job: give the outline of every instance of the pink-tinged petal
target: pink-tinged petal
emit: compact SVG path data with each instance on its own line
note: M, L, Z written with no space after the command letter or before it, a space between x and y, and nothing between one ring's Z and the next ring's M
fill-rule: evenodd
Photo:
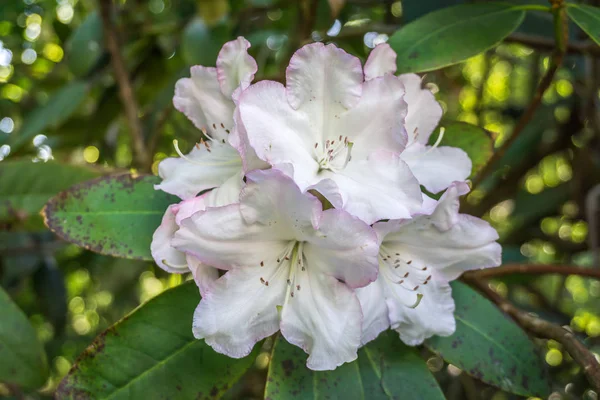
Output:
M281 332L287 341L302 348L308 354L307 367L313 370L332 370L344 363L354 361L357 357L357 350L360 344L362 314L358 300L353 291L333 277L323 275L307 264L306 270L297 272L295 280L294 297L288 297L282 311Z
M250 267L240 268L229 271L212 284L209 290L204 295L194 314L193 327L194 336L199 339L203 339L216 351L234 358L239 358L247 356L258 341L273 334L279 329L280 321L277 307L283 304L286 288L287 269L278 267L275 262L267 264L263 267ZM262 282L269 282L268 286Z
M179 205L170 205L167 209L163 217L161 224L154 233L151 245L151 253L157 265L164 270L171 273L184 273L189 272L185 255L178 250L172 247L171 240L176 232L179 228L176 222L176 211Z
M177 81L173 101L175 108L187 116L199 130L206 130L209 135L219 141L226 140L228 135L227 130L231 130L233 125L233 112L235 106L231 98L224 95L221 90L217 76L217 72L216 68L212 68L200 66L195 66L191 68L191 78L183 78Z
M202 191L220 186L233 176L239 173L241 169L241 160L236 150L226 143L212 142L209 151L205 146L199 145L192 150L185 158L168 158L160 162L158 169L159 175L163 180L159 185L155 185L155 188L176 195L184 200L192 198Z
M341 115L336 120L334 132L347 137L349 141L353 143L352 152L352 158L359 160L366 159L373 151L384 150L401 153L407 144L407 136L404 126L404 121L407 111L407 106L404 100L404 86L398 78L392 75L387 75L366 82L363 86L363 93L358 104L354 107Z
M236 40L230 41L224 44L219 54L216 62L217 76L222 92L227 98L231 98L235 90L239 87L243 90L248 87L254 78L254 74L257 72L258 68L257 64L253 57L249 55L247 50L252 46L244 37L238 37Z
M377 259L379 247L376 234L369 226L359 219L341 210L330 209L323 212L318 232L307 238L303 246L307 264L312 268L317 269L322 273L332 276L344 282L351 288L363 287L377 279L378 263Z
M406 294L406 289L398 285L387 285L386 289L391 292L387 298L390 319L392 328L399 332L401 340L411 346L419 345L426 339L435 335L442 336L449 336L453 334L456 328L454 313L455 306L449 284L435 278L430 280L428 285L423 285L419 289L423 296L418 305L414 308L408 307L398 299Z
M360 302L363 316L361 343L362 346L377 338L380 333L386 330L390 327L390 321L388 315L388 309L384 295L383 278L379 277L376 281L366 286L355 291Z
M363 76L362 67L359 59L349 54L332 44L313 43L304 46L293 55L286 71L287 91L287 98L290 104L295 110L304 106L308 106L326 118L331 114L335 114L341 110L353 107L358 101L361 95Z
M412 172L420 183L433 193L437 193L445 189L454 181L463 181L467 179L471 173L472 165L471 161L467 154L460 148L448 147L444 146L438 147L425 146L419 143L412 143L401 155L402 160L408 164Z
M403 74L398 77L405 86L405 100L408 105L408 113L406 119L406 128L409 137L409 141L416 141L422 144L427 144L429 137L439 122L441 118L443 111L439 103L435 100L435 96L427 89L422 89L422 78L415 74Z
M397 68L396 63L397 55L388 43L383 43L376 46L370 53L365 65L364 70L365 80L370 80L388 74L394 74Z
M316 197L302 192L292 179L279 170L271 169L269 170L256 170L250 173L246 177L248 183L240 196L240 211L247 224L259 223L263 225L273 226L273 228L289 230L295 238L299 239L311 233L318 227L322 212L322 206Z
M200 292L202 296L205 296L211 288L214 283L219 277L218 269L204 264L192 256L186 256L187 263L191 272L195 282L198 287Z
M191 199L180 202L177 206L177 210L175 213L175 221L178 226L181 225L181 221L186 218L187 218L196 212L201 211L206 209L206 194Z
M404 163L396 153L385 151L378 151L371 154L368 160L350 162L344 170L336 174L332 178L339 187L344 199L344 210L370 224L382 219L391 219L410 218L412 213L417 211L421 208L422 202L421 191L418 183L410 171L409 167Z
M319 167L313 156L314 144L316 140L311 134L312 130L310 118L307 114L295 112L286 101L285 88L277 82L263 81L251 86L242 93L239 105L240 117L246 130L249 142L258 157L271 165L290 164L294 166L294 181L303 189L312 184Z
M343 199L338 186L332 179L323 177L327 176L331 176L333 174L329 171L323 171L318 175L322 178L320 181L306 189L307 191L311 190L315 190L328 200L334 208L343 208Z
M171 243L177 249L195 257L203 263L225 270L235 268L256 266L274 260L283 253L292 235L288 227L273 226L257 224L247 224L239 211L239 203L227 206L210 208L205 211L201 211L182 221L181 227L176 233Z

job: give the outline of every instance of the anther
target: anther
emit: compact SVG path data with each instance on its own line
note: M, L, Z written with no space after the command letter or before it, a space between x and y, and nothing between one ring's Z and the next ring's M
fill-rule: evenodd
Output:
M264 261L261 261L260 264L261 267L264 267Z
M227 129L225 130L228 135L230 132L230 131L231 130Z
M223 123L220 124L221 128L225 129L225 127Z
M314 148L316 149L318 147L318 143L319 142L315 143Z
M292 297L294 297L294 292L291 292L290 295Z
M265 286L269 286L269 282L267 281L265 281Z
M263 277L260 277L260 281L263 285L265 283L265 279L264 281Z
M297 285L296 287L299 292L301 288L300 285Z
M216 125L214 122L212 125L214 130L215 128L216 130Z

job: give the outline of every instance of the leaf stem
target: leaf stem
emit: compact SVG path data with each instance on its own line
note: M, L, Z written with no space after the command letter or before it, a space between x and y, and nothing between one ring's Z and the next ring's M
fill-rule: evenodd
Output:
M600 279L600 269L596 268L586 268L570 265L548 264L506 264L499 267L467 272L464 275L471 278L484 279L495 278L512 274L547 274L570 275L577 275L596 279Z
M551 12L552 8L547 6L532 4L527 4L523 5L515 6L512 8L514 9L529 11L536 11Z

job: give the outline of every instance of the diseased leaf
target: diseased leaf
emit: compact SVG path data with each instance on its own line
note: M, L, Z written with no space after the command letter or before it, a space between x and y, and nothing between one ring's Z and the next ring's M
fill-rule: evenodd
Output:
M88 92L89 86L86 82L76 80L71 82L52 94L45 104L39 107L25 117L25 121L21 129L12 135L9 144L14 151L20 148L36 135L41 133L48 128L56 128L73 114L84 100Z
M253 353L243 359L234 359L215 352L202 340L194 339L192 332L192 316L200 298L197 288L193 282L187 282L154 298L114 325L95 339L93 343L87 348L57 389L57 397L62 399L99 398L122 399L161 399L165 398L188 399L198 399L219 398L233 383L237 381L252 364L260 348L256 345Z
M47 226L62 238L85 248L102 254L133 259L151 260L150 245L153 233L159 225L168 206L179 201L176 197L154 189L154 184L159 183L160 178L152 176L141 176L121 175L100 178L79 184L59 194L48 202L43 212Z
M48 371L46 356L42 345L38 340L36 332L28 320L26 316L10 298L6 292L0 287L0 382L15 384L25 389L33 390L43 385L47 379Z
M571 19L599 45L600 45L600 8L582 4L567 3L567 13Z
M466 4L445 8L428 14L410 23L392 35L389 42L397 54L398 72L420 72L434 70L461 62L496 45L517 28L522 21L525 15L524 11L508 4L492 3Z
M458 147L465 151L471 160L473 165L471 175L472 178L487 162L493 154L493 140L489 132L477 126L463 122L455 121L446 124L440 124L445 130L444 135L439 145L444 146ZM440 129L438 128L430 137L429 144L434 144L439 136Z
M358 359L351 363L344 364L333 371L312 371L305 366L307 355L299 348L290 344L280 335L276 339L268 374L265 395L265 399L322 399L327 398L378 399L393 399L400 398L409 400L436 399L443 400L444 396L435 379L418 353L417 349L408 347L401 342L397 333L389 331L381 334L376 340L359 350Z
M20 160L16 161L3 161L0 165L0 221L17 217L21 218L31 215L37 215L48 200L53 196L75 184L96 177L99 173L89 168L52 162L42 163L34 163L28 160Z
M550 392L549 376L535 346L523 331L509 318L487 300L463 283L453 281L452 286L456 307L455 315L457 326L456 332L451 337L434 337L426 341L425 345L442 356L446 361L455 365L470 375L508 392L526 396L546 397Z

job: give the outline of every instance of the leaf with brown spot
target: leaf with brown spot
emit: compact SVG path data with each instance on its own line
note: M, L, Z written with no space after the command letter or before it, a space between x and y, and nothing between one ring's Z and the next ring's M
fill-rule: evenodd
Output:
M398 72L423 72L437 69L461 62L486 50L498 44L521 24L525 16L525 11L511 4L493 3L480 3L476 4L465 4L441 9L430 13L410 23L393 34L388 43L397 53Z
M106 255L135 259L151 260L150 247L153 233L159 225L168 205L179 202L176 197L154 189L154 184L159 183L159 178L154 176L142 176L120 175L104 177L76 185L52 198L43 210L46 224L51 230L64 239L87 249Z
M79 358L69 373L60 384L57 390L57 398L64 399L86 398L95 399L105 398L116 399L170 399L218 398L235 382L239 379L253 363L260 348L258 344L250 355L241 359L234 359L217 353L202 340L194 339L192 332L192 316L200 298L197 288L193 282L186 282L154 298L96 338L92 344Z
M426 341L425 345L442 356L446 361L455 365L470 375L508 392L526 396L546 397L550 392L550 383L546 368L535 346L522 329L506 316L495 306L472 289L460 282L452 282L452 286L456 309L455 314L457 326L455 334L448 337L435 337Z
M48 376L48 368L46 356L43 346L38 340L36 332L26 316L10 298L6 292L0 287L0 382L4 382L17 385L25 389L36 389L44 384Z

